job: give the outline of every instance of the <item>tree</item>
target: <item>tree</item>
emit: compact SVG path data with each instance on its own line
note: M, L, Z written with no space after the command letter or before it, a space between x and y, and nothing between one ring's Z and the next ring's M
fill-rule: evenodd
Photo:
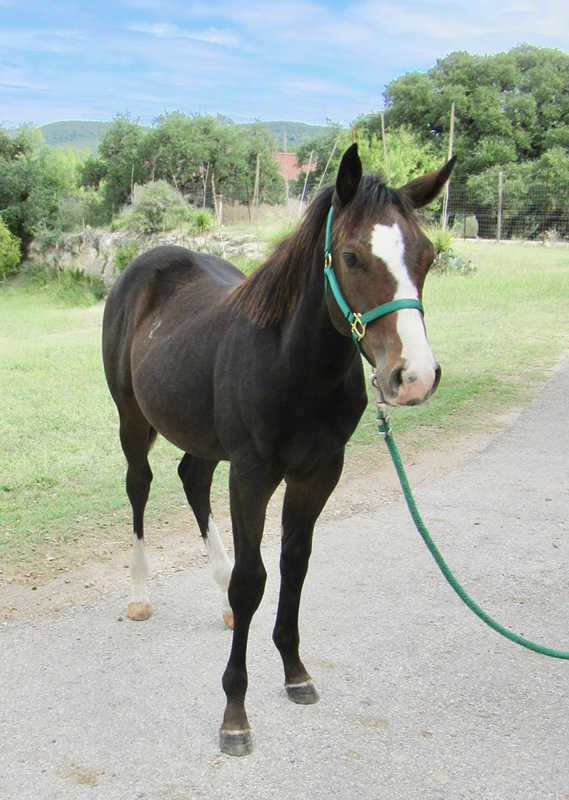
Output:
M381 176L384 181L391 186L398 187L419 176L440 166L440 157L433 142L422 142L420 136L404 126L386 132L384 145L380 114L373 114L361 118L355 126L359 152L364 171Z
M267 128L258 121L253 124L243 128L234 125L230 132L229 148L226 153L227 158L223 163L218 165L219 186L225 197L233 201L250 204L253 199L258 168L258 202L278 203L284 201L284 182L279 174L277 165L273 157L274 138Z
M0 217L0 278L4 278L4 276L16 272L21 259L21 244L19 239L11 233Z
M569 142L569 55L558 50L521 45L508 52L490 56L477 56L462 52L453 53L441 60L426 73L413 73L402 76L391 83L385 93L388 130L403 126L419 135L423 142L432 141L442 154L447 149L451 107L454 101L456 122L454 150L458 157L455 178L481 173L488 169L539 158L549 147Z
M34 235L43 228L56 229L60 205L64 198L69 197L74 190L76 178L76 163L65 154L48 148L43 141L43 137L36 131L24 127L10 133L0 128L0 207L2 219L10 231L21 240L24 256Z
M103 193L105 204L109 218L131 199L133 185L144 183L148 178L148 172L140 150L146 131L128 114L117 114L110 128L104 135L99 146L97 157L87 159L81 170L80 181L81 186L100 188Z

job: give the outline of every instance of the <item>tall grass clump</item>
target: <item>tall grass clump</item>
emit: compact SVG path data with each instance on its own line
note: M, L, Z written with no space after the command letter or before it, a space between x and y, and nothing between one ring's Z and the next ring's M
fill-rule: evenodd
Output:
M15 291L22 290L29 294L37 294L58 304L70 306L86 307L96 304L106 297L108 290L102 278L86 274L82 269L67 269L63 270L46 264L34 262L26 262L19 274L14 284Z
M214 229L216 225L216 221L214 213L208 209L204 208L195 208L190 213L190 223L188 229L189 235L202 235L207 233Z
M451 228L447 227L443 229L442 225L432 224L428 224L423 227L424 232L434 246L437 255L448 251L454 244L457 238L455 234Z

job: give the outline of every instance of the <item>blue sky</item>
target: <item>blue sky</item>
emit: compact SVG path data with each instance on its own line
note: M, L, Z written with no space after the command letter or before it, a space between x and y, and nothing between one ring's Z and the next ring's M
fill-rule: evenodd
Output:
M438 59L458 49L485 55L507 50L523 42L569 50L569 3L565 0L345 0L227 0L204 2L197 0L102 0L98 2L71 0L0 0L0 122L10 126L30 121L37 124L66 119L107 120L126 110L146 125L161 112L177 110L229 115L235 122L283 119L325 124L327 118L347 124L361 114L383 108L383 93L388 82L406 72L428 70Z

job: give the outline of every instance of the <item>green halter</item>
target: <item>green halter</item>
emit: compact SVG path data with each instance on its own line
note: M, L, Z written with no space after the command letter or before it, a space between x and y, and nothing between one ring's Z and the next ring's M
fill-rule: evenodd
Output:
M362 314L352 312L342 294L332 266L332 243L331 228L333 213L333 207L331 207L327 218L325 247L324 251L325 257L325 266L324 271L326 290L330 289L342 313L350 325L352 337L361 354L369 361L360 343L365 336L367 324L374 320L401 309L407 308L416 309L424 313L423 307L420 301L412 298L395 300L376 307Z

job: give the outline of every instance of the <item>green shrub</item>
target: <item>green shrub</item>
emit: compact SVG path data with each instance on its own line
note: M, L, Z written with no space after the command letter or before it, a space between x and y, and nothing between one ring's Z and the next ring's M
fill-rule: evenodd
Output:
M123 209L119 217L114 219L112 225L112 230L126 229L142 235L156 233L174 228L190 216L189 206L180 194L164 180L161 180L136 187L134 191L134 199L132 205Z
M0 217L0 278L16 272L21 260L21 242L15 235L10 232Z
M465 276L476 271L477 267L473 265L471 261L467 261L463 256L455 254L452 248L450 248L444 252L438 254L433 263L431 269L440 274L451 273L457 274Z
M117 249L113 257L113 263L116 269L120 274L140 253L140 245L136 242L127 242L127 243L118 248Z
M214 229L216 225L216 221L215 216L212 211L204 208L200 208L196 209L193 209L190 214L190 223L188 231L191 235L198 235L206 233Z

